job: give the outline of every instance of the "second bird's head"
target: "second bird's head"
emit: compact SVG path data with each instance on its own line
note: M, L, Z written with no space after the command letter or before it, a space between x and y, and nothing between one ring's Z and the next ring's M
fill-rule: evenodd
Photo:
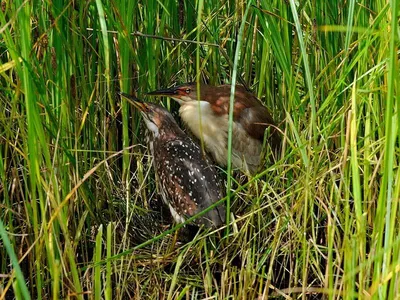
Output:
M159 105L153 103L140 101L139 99L132 95L124 93L120 93L120 95L127 99L129 103L130 103L138 109L142 115L148 129L156 136L160 135L160 131L164 131L170 129L176 129L178 126L175 120L172 116L166 109Z
M161 89L157 90L147 93L147 95L156 96L164 96L171 97L181 105L187 102L196 101L198 100L197 86L196 81L192 83L187 83L165 89ZM200 90L201 95L199 100L206 100L204 99L209 91L210 87L206 85L201 85Z

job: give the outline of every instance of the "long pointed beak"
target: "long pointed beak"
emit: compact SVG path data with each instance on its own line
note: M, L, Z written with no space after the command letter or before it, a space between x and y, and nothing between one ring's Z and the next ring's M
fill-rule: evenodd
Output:
M158 96L170 96L178 94L175 88L169 88L167 89L160 89L155 91L149 92L148 91L147 95Z
M120 96L124 97L126 101L127 101L141 111L144 111L147 107L147 105L136 97L132 95L127 94L122 92L118 93Z

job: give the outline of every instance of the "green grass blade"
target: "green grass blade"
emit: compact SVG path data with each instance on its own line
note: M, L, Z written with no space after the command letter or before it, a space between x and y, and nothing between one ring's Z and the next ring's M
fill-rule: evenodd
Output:
M306 83L307 84L310 102L311 107L310 130L310 134L313 138L312 137L311 141L316 140L317 136L317 130L316 109L316 105L314 93L314 87L313 80L311 74L306 44L305 44L303 36L303 32L301 26L297 12L296 4L294 0L289 0L290 5L299 43L300 49L302 54L302 58L304 67Z
M106 280L105 295L105 299L107 300L111 300L112 298L112 283L111 278L112 272L111 263L110 259L112 255L112 223L107 224L107 244L106 253L107 257L106 270Z
M101 274L101 267L96 263L102 260L102 238L103 228L101 224L98 230L98 231L98 232L96 236L95 253L94 258L94 264L97 265L94 269L94 299L99 300L97 299L102 299L101 294L102 289Z
M7 231L5 229L2 221L0 219L0 236L3 242L5 248L11 261L16 278L17 282L16 289L17 289L16 293L20 294L23 298L24 299L31 299L30 294L26 285L26 283L20 267L18 259L15 253L8 237Z
M237 39L237 44L235 52L233 69L232 72L231 90L229 106L229 115L228 119L229 124L228 131L227 169L227 190L226 213L226 221L227 225L226 230L226 235L229 235L229 228L231 209L231 197L232 175L232 145L233 127L233 123L234 99L238 68L242 43L243 35L247 17L253 1L247 3L246 8L238 34Z

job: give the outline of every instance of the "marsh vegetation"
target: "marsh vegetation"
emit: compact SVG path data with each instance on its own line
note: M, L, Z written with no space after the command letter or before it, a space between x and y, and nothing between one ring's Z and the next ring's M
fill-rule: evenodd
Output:
M40 1L4 0L0 11L0 237L0 298L37 299L60 298L129 299L265 299L269 298L392 299L400 297L399 119L399 0L265 1L128 1ZM230 225L213 232L200 232L190 239L182 237L183 228L172 224L157 191L140 115L126 102L121 102L115 92L122 91L144 98L145 92L179 83L198 80L214 84L237 82L247 85L268 108L279 125L284 140L280 160L266 163L259 175L248 177L233 172L230 182L229 206L234 216ZM163 102L179 121L176 103L165 98ZM220 173L226 179L231 175L221 168Z

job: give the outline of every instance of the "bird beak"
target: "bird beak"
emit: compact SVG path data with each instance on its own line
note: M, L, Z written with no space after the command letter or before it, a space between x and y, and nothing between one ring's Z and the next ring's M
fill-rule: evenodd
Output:
M177 95L177 92L175 88L170 88L166 89L162 89L154 91L147 93L147 95L156 96L170 96Z
M141 101L136 97L132 95L127 94L122 92L120 92L119 95L125 98L128 102L134 106L140 111L144 111L147 107L147 105L143 102Z

